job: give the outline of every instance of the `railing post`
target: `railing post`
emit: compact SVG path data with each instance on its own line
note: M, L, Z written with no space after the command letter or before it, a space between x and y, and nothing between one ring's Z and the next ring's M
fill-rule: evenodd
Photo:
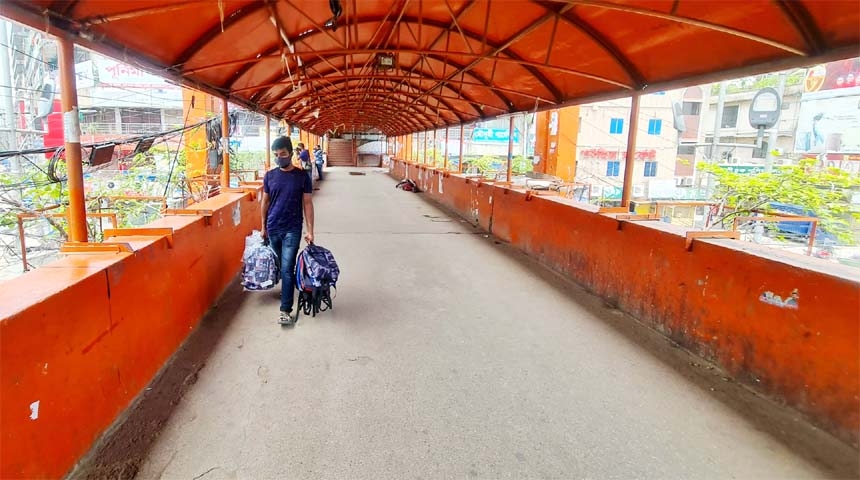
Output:
M268 172L271 168L271 151L270 144L271 146L270 133L270 117L267 115L265 118L265 148L266 152L265 163L265 171Z
M462 173L463 169L463 164L464 160L463 156L464 134L464 126L461 122L460 126L459 149L458 173Z
M80 132L78 103L75 74L74 51L74 43L65 37L59 37L58 41L60 50L59 63L61 86L61 100L63 115L65 155L67 168L69 199L68 219L69 223L69 239L74 242L88 242L88 234L81 153Z
M230 158L229 151L229 122L228 103L225 97L222 101L222 123L221 127L222 133L223 162L221 176L221 186L224 188L229 188L230 184L230 167L229 162Z
M507 157L507 161L506 182L511 182L512 172L512 163L514 131L514 118L512 114L509 120L509 137Z
M449 133L449 129L446 125L445 133L445 137L444 158L444 163L443 168L446 172L448 169L448 149Z
M629 207L630 201L632 194L632 184L635 165L635 159L636 137L638 126L638 122L640 102L640 95L638 92L633 94L631 104L630 116L625 165L624 180L622 192L621 207Z
M433 138L432 151L433 149L432 160L434 169L437 165L437 151L436 153L437 145L437 129L434 128L433 133Z

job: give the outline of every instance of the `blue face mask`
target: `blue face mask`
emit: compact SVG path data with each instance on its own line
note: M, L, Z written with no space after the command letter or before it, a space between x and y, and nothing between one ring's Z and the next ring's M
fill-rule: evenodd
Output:
M287 155L289 156L278 156L276 157L276 161L277 165L281 168L285 168L289 167L292 163L291 159L292 155Z

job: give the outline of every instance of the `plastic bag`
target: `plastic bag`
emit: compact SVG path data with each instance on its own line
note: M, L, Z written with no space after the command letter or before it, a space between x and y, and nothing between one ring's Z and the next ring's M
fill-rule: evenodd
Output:
M277 256L270 246L266 245L259 231L255 231L246 238L245 247L243 254L243 261L242 284L245 291L252 291L267 290L272 288L277 284L279 279L278 262Z

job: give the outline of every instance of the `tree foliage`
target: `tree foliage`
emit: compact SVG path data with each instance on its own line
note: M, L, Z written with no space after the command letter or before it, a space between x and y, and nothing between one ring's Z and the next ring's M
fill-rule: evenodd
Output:
M850 174L840 169L819 167L816 160L801 160L798 165L781 166L772 173L762 173L754 175L744 175L731 172L713 164L700 164L699 169L715 176L718 183L713 198L718 204L717 224L729 221L735 216L748 216L754 211L771 210L769 205L775 202L795 205L819 218L819 228L837 238L841 243L855 244L850 218L860 219L860 213L852 210L849 200L851 191L860 188L860 176Z
M485 155L480 157L465 160L469 167L475 167L480 173L485 174L496 172L502 172L506 171L507 165L507 160L506 156L496 155ZM533 170L533 165L529 158L520 155L512 156L512 173L515 175L521 175Z

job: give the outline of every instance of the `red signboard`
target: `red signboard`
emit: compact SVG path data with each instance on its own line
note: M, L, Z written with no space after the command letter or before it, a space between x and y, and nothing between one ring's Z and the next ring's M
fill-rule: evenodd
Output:
M582 150L580 154L582 158L605 160L626 160L626 151L623 151L616 149L592 148L588 149ZM634 159L640 161L646 160L651 161L656 160L656 150L652 149L645 150L638 150L635 152Z

